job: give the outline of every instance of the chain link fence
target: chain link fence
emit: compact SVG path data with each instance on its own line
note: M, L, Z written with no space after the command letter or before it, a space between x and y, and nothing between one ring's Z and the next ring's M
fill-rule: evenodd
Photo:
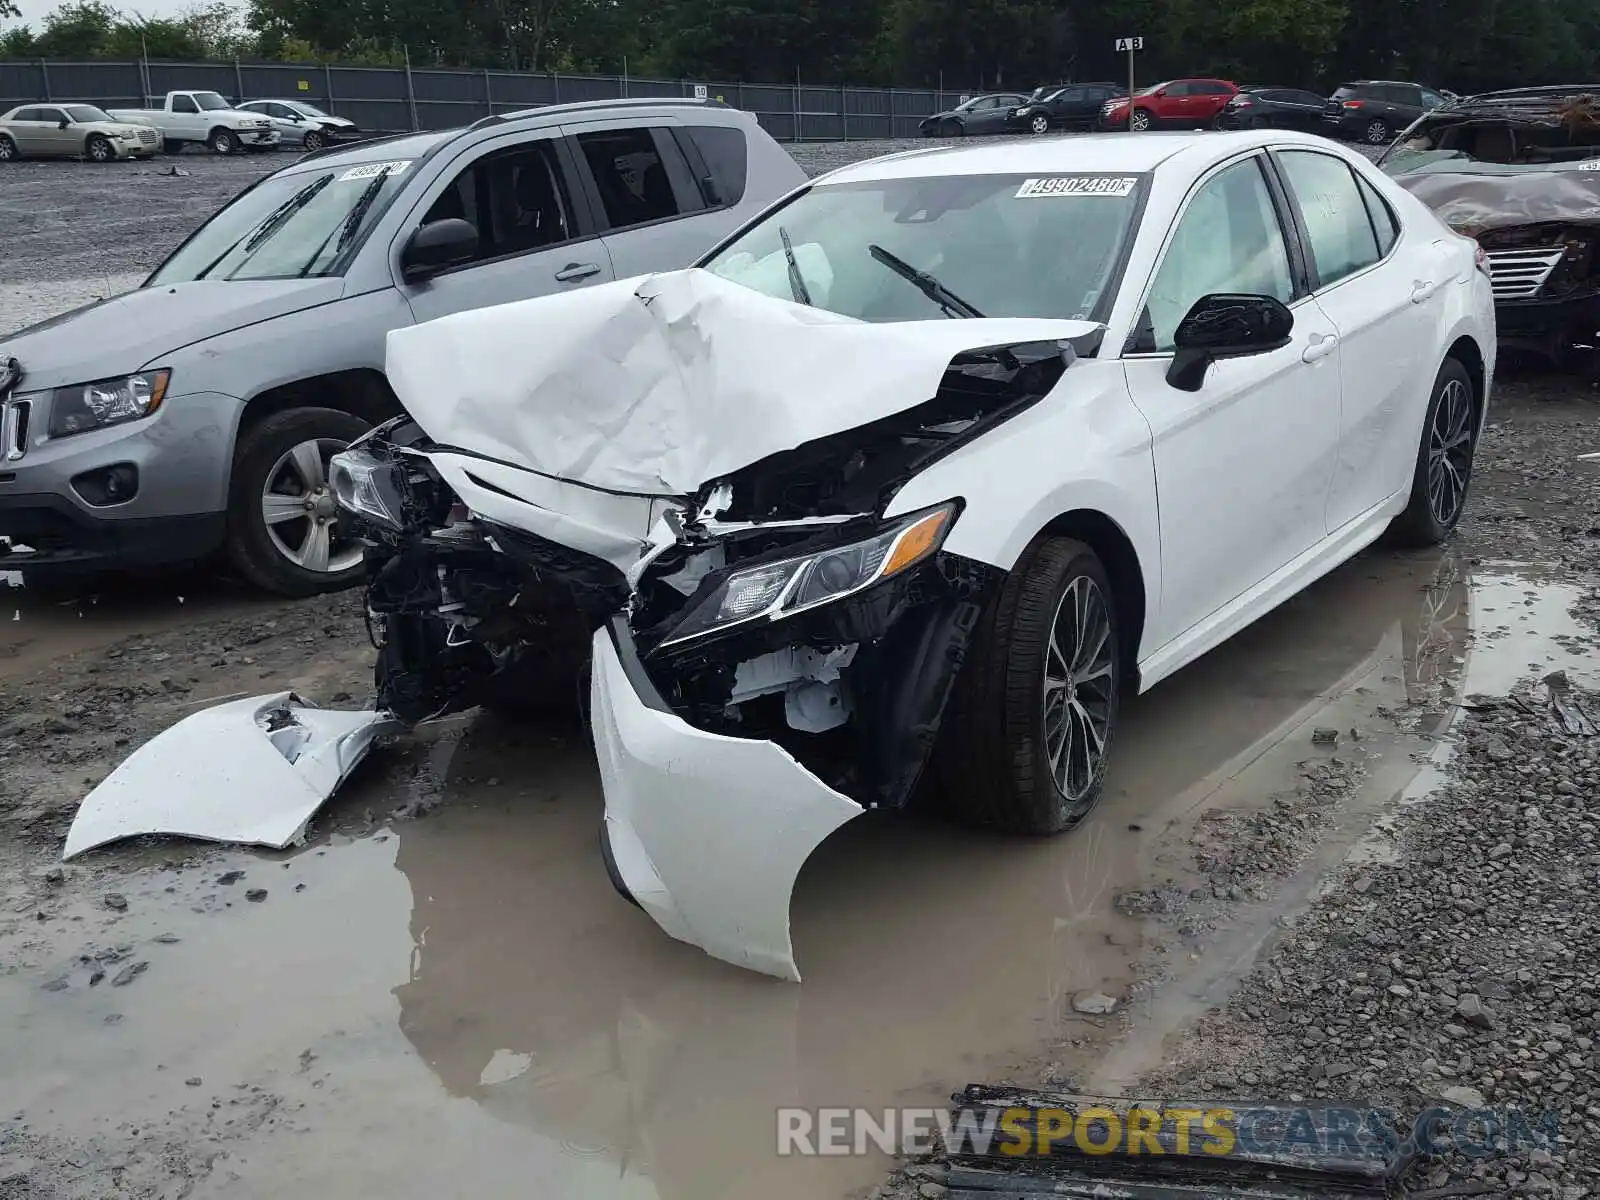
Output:
M612 76L284 63L0 60L0 112L28 102L87 102L110 108L133 108L160 103L168 90L212 90L236 103L254 99L299 99L353 121L367 133L454 128L489 115L544 105L626 97L691 97L703 94L755 114L770 134L780 141L829 141L917 136L920 119L959 104L965 93L934 90L724 83L711 81L673 81Z

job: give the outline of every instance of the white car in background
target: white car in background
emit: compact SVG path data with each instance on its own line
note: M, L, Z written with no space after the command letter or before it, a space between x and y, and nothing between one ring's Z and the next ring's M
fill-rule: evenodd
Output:
M263 99L248 101L236 106L238 110L266 117L280 136L280 145L297 146L308 152L314 152L332 145L361 139L362 133L354 122L346 118L333 116L304 101Z

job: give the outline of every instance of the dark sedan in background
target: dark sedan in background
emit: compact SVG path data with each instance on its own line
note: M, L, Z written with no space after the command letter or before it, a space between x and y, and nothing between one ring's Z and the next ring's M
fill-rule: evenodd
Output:
M1127 95L1126 88L1111 83L1084 83L1059 85L1037 89L1027 102L1011 112L1006 126L1013 130L1042 134L1054 129L1080 128L1089 129L1094 127L1105 103Z
M919 129L923 136L953 137L1007 132L1007 124L1012 110L1025 104L1028 98L1018 93L992 93L970 97L952 110L933 114L920 122Z
M1245 85L1228 101L1217 118L1216 125L1221 129L1283 128L1314 132L1322 131L1326 99L1312 91L1271 85Z

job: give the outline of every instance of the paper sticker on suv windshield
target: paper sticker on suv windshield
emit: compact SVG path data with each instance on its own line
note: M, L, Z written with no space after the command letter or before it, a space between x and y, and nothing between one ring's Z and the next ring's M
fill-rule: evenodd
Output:
M1137 177L1097 176L1079 176L1040 177L1026 179L1015 194L1015 198L1032 198L1094 196L1127 197L1137 184Z
M384 163L372 163L352 168L338 177L339 181L345 181L370 179L382 172L386 172L388 176L392 177L404 171L410 164L409 159Z

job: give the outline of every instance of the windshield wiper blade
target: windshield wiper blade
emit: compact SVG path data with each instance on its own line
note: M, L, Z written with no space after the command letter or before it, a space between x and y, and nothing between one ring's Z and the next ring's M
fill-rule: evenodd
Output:
M868 249L872 257L915 286L950 315L966 318L982 318L984 314L954 293L932 275L914 267L879 245L871 244Z
M781 240L787 266L789 282L795 301L810 306L814 305L799 267L790 236L785 227L779 224L777 231Z
M343 250L358 230L367 212L375 200L391 170L390 165L385 165L373 178L357 199L346 219L338 228L339 237L335 247L335 254ZM299 273L299 277L304 278L319 259L328 242L334 236L331 229L318 245Z
M292 216L312 200L333 178L332 173L323 175L284 201L257 226L236 240L194 276L196 280L204 278L235 250L243 245L246 256L250 255L282 228Z

